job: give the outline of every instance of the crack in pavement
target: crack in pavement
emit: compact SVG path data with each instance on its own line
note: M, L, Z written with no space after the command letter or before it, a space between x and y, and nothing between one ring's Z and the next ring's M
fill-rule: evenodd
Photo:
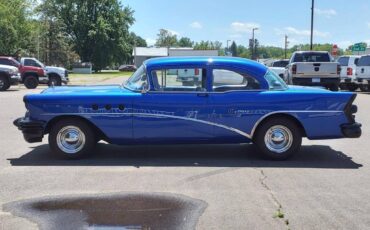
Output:
M255 169L260 172L261 178L260 176L259 180L262 186L263 187L267 190L274 203L274 204L277 208L273 217L276 218L278 218L283 221L287 228L288 229L290 229L289 225L289 221L285 216L284 212L283 211L283 207L281 203L275 195L271 188L269 187L265 181L267 178L267 176L262 169Z
M185 179L186 182L190 182L201 179L216 175L232 171L240 169L240 167L236 167L238 168L225 168L221 169L213 170L203 173L192 176Z

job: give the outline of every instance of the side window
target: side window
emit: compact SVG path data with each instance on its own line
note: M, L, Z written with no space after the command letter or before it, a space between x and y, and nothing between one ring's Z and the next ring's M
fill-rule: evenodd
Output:
M24 65L27 66L36 66L36 62L34 60L30 59L25 59L24 61Z
M185 68L183 69L166 69L156 70L152 71L152 77L155 91L206 91L206 69L196 68Z
M214 69L213 72L213 91L218 92L222 92L234 90L256 90L260 89L260 85L258 81L254 78L246 74L242 74L237 72L223 69Z

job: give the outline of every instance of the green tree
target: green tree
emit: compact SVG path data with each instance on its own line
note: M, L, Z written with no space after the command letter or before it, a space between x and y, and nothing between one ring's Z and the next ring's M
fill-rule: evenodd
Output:
M222 43L218 41L205 41L201 40L203 41L198 42L194 45L194 49L197 50L221 50L222 46Z
M130 40L132 41L130 41L133 47L147 47L147 43L146 40L141 37L137 35L133 32L131 32L130 35Z
M157 34L157 38L156 43L155 45L159 47L172 47L176 46L178 42L177 37L177 35L165 29L160 29L159 34Z
M35 24L33 24L31 19L32 11L31 5L33 4L33 0L0 0L0 54L14 54L20 50L24 52L28 53L35 50L29 50L33 47L32 45L34 42L31 35Z
M190 38L186 37L181 37L183 38L180 38L177 44L180 47L193 47L194 43Z
M130 43L130 35L128 29L134 23L133 12L130 8L122 6L119 0L91 0L87 1L75 0L44 0L49 2L53 7L53 11L58 19L63 22L63 32L65 32L70 40L74 51L80 56L82 62L92 62L94 70L98 71L109 65L123 62L132 57L130 53L132 46Z
M45 64L50 65L64 66L65 67L70 68L72 64L80 59L78 55L72 50L71 40L68 36L64 31L65 27L62 20L59 18L52 1L46 0L36 8L36 11L39 15L37 32L38 39L37 37L38 44L39 57Z
M235 41L233 41L230 47L230 51L233 57L237 57L238 55L237 45L236 45Z

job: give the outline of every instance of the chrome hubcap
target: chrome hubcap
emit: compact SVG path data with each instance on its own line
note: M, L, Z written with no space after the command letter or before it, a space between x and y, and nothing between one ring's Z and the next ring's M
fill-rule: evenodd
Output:
M282 153L286 151L292 146L293 140L293 136L290 130L286 127L281 125L271 127L266 133L264 139L266 147L271 151L277 153Z
M0 87L3 87L5 83L4 82L1 78L0 80Z
M85 146L86 140L85 135L78 127L74 126L66 126L59 131L57 135L57 144L60 149L64 152L70 154L74 154L78 152Z

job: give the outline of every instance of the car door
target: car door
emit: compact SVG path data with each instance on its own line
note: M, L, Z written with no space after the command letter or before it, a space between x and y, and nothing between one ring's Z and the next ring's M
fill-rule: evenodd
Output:
M196 143L209 142L213 136L213 130L210 124L210 111L208 99L207 84L207 69L198 68L202 71L202 81L184 85L179 79L177 74L183 72L183 68L172 68L165 68L152 70L148 75L152 82L150 90L133 99L133 134L134 140L140 143Z
M214 130L215 141L228 143L233 142L238 143L249 142L250 132L253 128L257 116L256 112L259 108L259 105L256 99L261 92L260 85L256 79L243 72L225 68L212 69L212 78L213 76L212 86L213 92L209 94L209 102L211 106L213 121L215 123Z

